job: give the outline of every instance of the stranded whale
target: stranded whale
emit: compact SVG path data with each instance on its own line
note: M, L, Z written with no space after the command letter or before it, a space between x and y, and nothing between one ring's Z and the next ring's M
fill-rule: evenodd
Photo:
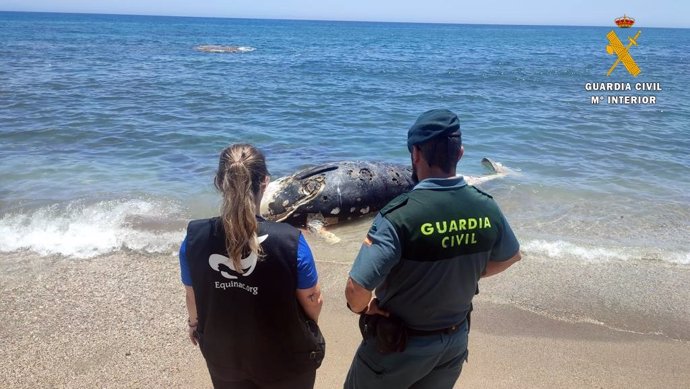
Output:
M356 161L343 161L324 164L301 170L289 176L279 178L268 185L261 204L261 214L269 220L285 222L298 227L306 226L319 232L321 227L355 219L379 210L395 197L412 189L414 185L411 177L412 173L410 166L378 162ZM482 162L492 173L484 176L464 176L469 185L478 184L507 175L507 169L500 164L484 158Z
M345 161L320 165L299 171L288 177L283 177L269 184L262 202L261 212L268 220L281 221L298 226L304 226L315 217L323 218L326 224L332 224L356 218L381 209L388 201L412 188L411 168L394 164L358 161Z

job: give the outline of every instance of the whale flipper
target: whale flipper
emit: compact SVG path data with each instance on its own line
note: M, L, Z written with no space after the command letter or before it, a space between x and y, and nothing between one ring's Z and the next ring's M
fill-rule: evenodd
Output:
M481 164L491 171L492 173L501 174L505 174L507 173L506 169L501 163L493 161L487 157L483 157L481 161Z
M325 229L326 223L325 218L320 213L308 215L306 225L310 232L315 233L321 237L329 243L334 244L340 242L341 240L340 238L331 232Z

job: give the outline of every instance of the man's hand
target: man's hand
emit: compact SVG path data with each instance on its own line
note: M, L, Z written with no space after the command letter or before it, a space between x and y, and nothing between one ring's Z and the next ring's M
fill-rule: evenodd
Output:
M373 298L369 303L366 312L364 312L364 314L369 315L379 315L387 317L390 315L389 312L383 310L379 308L378 304L378 300L377 298Z

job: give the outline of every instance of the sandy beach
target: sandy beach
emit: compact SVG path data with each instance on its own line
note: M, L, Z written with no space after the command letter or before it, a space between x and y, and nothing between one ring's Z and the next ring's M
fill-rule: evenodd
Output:
M173 255L116 254L85 260L40 257L32 253L2 254L0 309L2 313L0 332L1 350L0 382L7 388L209 388L210 384L202 356L186 337L183 292L179 279L177 258ZM456 387L493 388L684 388L690 383L690 351L688 340L612 329L596 324L567 322L480 298L476 305L470 341L470 358ZM341 386L359 340L355 316L346 310L342 291L350 263L336 261L321 253L327 259L318 261L325 298L320 324L327 339L327 356L317 375L317 389L337 388ZM495 284L508 282L521 271L514 271L483 285L482 296L490 296ZM532 265L527 257L519 266L529 269Z

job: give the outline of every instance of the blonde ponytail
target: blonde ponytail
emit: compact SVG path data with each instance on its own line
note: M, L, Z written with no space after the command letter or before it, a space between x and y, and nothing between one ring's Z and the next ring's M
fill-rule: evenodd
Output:
M261 191L261 186L268 174L264 156L259 150L248 144L236 144L228 147L221 153L218 170L215 179L215 186L222 194L221 218L225 232L226 244L228 256L232 261L237 272L243 273L241 259L252 253L263 254L257 238L258 227L256 201Z

